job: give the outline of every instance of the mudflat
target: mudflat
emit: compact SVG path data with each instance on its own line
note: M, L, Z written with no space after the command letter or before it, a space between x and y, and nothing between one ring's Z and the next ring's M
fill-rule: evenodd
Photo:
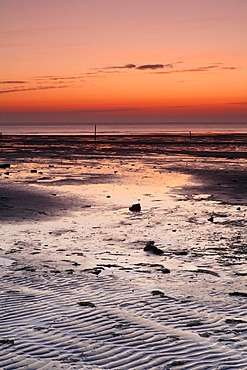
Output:
M200 135L190 138L171 135L101 136L96 141L90 136L3 136L1 143L0 164L0 268L1 284L0 368L7 369L232 369L247 369L247 346L246 341L247 255L247 155L246 134L224 135ZM133 204L141 204L137 212L129 210ZM155 247L162 252L157 253L146 245Z

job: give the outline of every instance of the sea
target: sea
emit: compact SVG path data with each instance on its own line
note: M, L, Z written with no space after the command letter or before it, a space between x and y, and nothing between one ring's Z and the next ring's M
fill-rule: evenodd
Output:
M175 133L189 133L187 132L208 134L213 133L240 133L247 134L247 122L237 123L239 122L226 123L222 122L196 123L184 122L186 123L140 123L75 123L71 122L65 123L44 123L0 123L0 132L3 135L95 135L95 133L98 135L139 135Z

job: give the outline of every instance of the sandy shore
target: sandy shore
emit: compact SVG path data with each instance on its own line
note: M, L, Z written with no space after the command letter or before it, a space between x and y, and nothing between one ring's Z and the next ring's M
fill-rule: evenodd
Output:
M246 313L247 285L247 234L246 230L247 194L247 166L245 137L229 138L218 137L202 143L200 139L192 144L183 139L176 145L159 137L147 138L138 143L134 138L111 138L95 143L88 138L48 137L8 137L1 142L0 165L0 219L1 223L0 266L1 285L0 370L23 369L135 369L139 370L160 369L247 369L247 317ZM144 247L151 241L164 252L160 255L145 252ZM135 203L141 203L141 212L133 213L128 208Z

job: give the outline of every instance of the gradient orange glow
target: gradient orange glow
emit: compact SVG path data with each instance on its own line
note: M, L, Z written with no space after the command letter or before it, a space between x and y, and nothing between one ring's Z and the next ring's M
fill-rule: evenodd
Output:
M123 1L104 0L74 0L70 3L66 0L10 0L0 2L2 47L0 87L0 112L2 121L25 121L28 113L30 121L41 121L43 113L49 121L49 113L56 112L56 121L63 120L65 112L67 120L85 122L89 120L102 121L110 120L147 121L187 121L191 119L214 121L247 121L247 68L246 64L247 50L247 2L243 0L219 0L215 1L179 0L168 2L161 0L127 0Z

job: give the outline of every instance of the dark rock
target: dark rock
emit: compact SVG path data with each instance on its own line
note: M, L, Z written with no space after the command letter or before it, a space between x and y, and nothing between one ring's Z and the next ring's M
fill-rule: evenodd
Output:
M226 319L225 322L228 324L235 324L242 323L246 323L246 321L244 320L231 318L230 319Z
M148 241L146 245L143 250L146 252L148 252L158 255L163 255L164 253L163 251L154 245L154 241Z
M22 271L21 270L30 272L34 272L37 270L33 267L31 266L25 266L16 270Z
M198 320L193 320L195 321L192 321L186 324L186 327L191 327L203 325L202 321Z
M31 168L30 173L37 173L37 170L36 169L32 169Z
M177 360L173 361L169 366L169 368L174 367L178 367L179 365L179 367L184 365L187 363L185 361Z
M86 269L82 270L84 271L98 276L102 271L103 269L104 271L104 268L100 268L94 267L96 268Z
M129 208L130 211L135 212L140 212L141 211L141 207L140 203L136 203L138 204L134 204L130 207Z
M10 168L10 164L6 163L2 164L0 164L0 168L4 168L5 169L6 168Z
M154 263L156 264L148 263L141 262L139 263L133 264L136 266L145 266L157 268L163 268L165 267L161 264L158 264Z
M183 256L188 255L188 251L184 250L176 250L178 251L173 251L174 254L178 256Z
M208 217L208 221L213 222L214 222L214 217L212 215L209 219Z
M152 296L158 296L164 298L165 296L166 295L162 292L158 290L154 290L151 292Z
M202 332L204 333L199 333L200 336L204 338L208 338L212 336L213 334L210 332Z
M103 267L112 268L119 268L122 266L115 264L100 264L98 268L103 269L105 268ZM97 267L96 268L97 270Z
M75 261L71 264L74 266L79 266L81 264Z
M96 307L94 303L87 301L80 301L82 302L77 302L78 305L83 307L87 307L94 308Z
M13 345L15 343L14 340L14 339L5 338L1 338L0 341L1 344L8 344Z
M171 272L168 268L163 268L160 270L163 274L167 274Z
M68 272L66 273L69 274L73 274L74 273L74 269L68 269L64 271Z
M240 292L236 291L234 292L230 292L229 294L230 296L243 297L247 298L247 293L243 292Z

